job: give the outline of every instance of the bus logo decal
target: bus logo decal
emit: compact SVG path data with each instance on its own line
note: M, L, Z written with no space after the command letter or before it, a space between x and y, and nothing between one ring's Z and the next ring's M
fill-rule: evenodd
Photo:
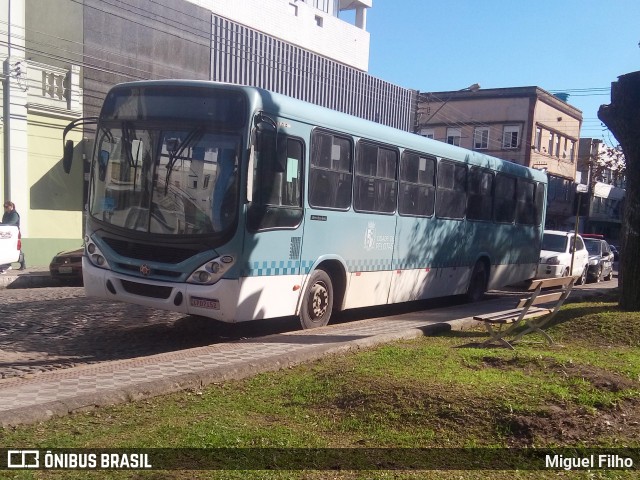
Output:
M364 246L365 250L369 251L373 249L375 245L375 222L369 222L365 233Z
M144 276L148 276L151 272L151 268L147 265L146 264L142 264L139 269L140 273Z

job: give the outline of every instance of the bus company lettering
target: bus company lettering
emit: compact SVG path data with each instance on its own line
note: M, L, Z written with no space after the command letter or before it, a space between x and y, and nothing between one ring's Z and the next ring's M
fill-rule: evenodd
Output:
M377 235L375 222L368 222L367 228L365 232L364 243L364 249L368 251L377 250L393 250L394 239L394 235Z

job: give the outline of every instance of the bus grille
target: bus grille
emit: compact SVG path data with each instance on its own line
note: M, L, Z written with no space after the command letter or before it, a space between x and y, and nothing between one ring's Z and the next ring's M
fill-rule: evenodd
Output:
M168 299L171 294L172 288L168 287L153 285L144 284L123 280L120 281L125 291L128 293L147 297L163 299Z
M179 263L201 252L197 249L178 248L171 246L161 246L137 243L108 237L103 237L104 241L117 253L126 257L140 260L155 261L174 264Z

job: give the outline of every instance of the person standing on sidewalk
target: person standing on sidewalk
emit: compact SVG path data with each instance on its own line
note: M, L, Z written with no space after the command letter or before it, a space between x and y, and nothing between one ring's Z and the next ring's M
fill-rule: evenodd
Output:
M20 228L20 216L15 208L15 204L8 200L4 202L4 212L0 224L5 225L14 225ZM24 253L21 251L19 256L20 270L24 270L26 268L24 256ZM4 265L0 265L0 273L4 273L12 267L9 263Z

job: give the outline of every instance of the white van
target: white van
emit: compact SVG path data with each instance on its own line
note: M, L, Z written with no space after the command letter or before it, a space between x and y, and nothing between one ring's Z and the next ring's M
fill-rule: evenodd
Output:
M19 261L21 245L20 232L17 226L11 225L0 225L0 265L10 264Z
M566 276L581 276L576 283L581 284L585 283L588 270L589 259L589 255L581 235L575 235L574 232L569 232L550 230L544 230L539 262L537 270L536 278L550 278ZM573 260L573 268L570 274L571 261L575 238L575 252Z

